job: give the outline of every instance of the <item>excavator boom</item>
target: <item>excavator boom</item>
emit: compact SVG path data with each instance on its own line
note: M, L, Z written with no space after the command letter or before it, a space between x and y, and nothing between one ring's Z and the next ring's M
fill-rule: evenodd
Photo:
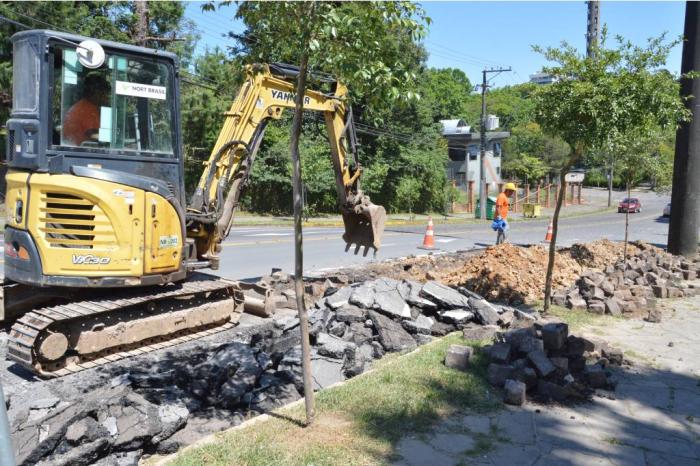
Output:
M290 65L270 65L250 65L246 67L246 80L226 116L224 124L201 177L187 212L188 236L195 239L199 259L210 263L216 268L221 243L228 233L232 224L233 215L250 172L267 124L271 119L280 119L285 108L295 108L294 82L298 69ZM346 252L355 244L355 254L363 247L365 256L370 249L379 250L386 217L385 208L372 203L361 191L359 182L362 171L357 155L357 144L351 110L346 104L347 90L341 83L325 78L325 84L333 89L330 94L316 90L307 90L304 97L304 110L322 112L326 124L336 182L338 204L345 226L343 238L347 245Z

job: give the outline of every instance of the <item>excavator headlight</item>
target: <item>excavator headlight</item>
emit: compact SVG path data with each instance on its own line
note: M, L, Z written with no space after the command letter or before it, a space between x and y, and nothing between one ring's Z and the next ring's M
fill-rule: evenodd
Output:
M25 261L30 261L31 258L27 249L15 242L10 243L5 243L4 248L4 253L7 258L18 259Z

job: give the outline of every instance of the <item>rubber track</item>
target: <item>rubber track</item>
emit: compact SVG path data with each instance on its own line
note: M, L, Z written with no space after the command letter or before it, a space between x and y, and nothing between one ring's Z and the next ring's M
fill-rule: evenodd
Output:
M192 276L193 280L176 285L170 285L153 293L153 288L120 290L111 294L110 298L81 301L38 309L27 313L15 322L9 332L7 357L27 368L33 372L37 372L37 361L33 348L43 331L57 322L79 319L116 311L137 305L160 300L228 289L238 287L237 282L205 274L197 273ZM134 356L199 338L231 328L237 324L229 322L223 325L178 337L167 341L150 344L127 351L114 353L92 360L62 368L51 372L39 371L39 375L46 377L59 377L129 357Z

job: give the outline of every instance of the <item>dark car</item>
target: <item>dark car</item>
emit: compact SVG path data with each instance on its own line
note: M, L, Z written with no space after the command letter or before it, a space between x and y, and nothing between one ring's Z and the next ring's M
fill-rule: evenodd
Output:
M641 203L638 198L625 198L619 203L618 208L618 213L627 212L641 212L641 207L642 209Z

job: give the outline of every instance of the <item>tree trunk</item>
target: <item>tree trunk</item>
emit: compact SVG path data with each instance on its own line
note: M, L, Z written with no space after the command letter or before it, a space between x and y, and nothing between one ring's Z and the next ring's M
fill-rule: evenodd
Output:
M612 203L612 199L613 177L613 170L612 157L611 155L609 160L608 181L608 202L607 207L611 207Z
M148 27L148 6L146 0L137 0L134 4L137 19L135 35L134 39L137 45L144 47L147 47Z
M631 194L631 183L628 177L627 184L627 192L628 206L625 212L625 227L624 240L623 257L623 261L627 260L628 233L629 229L629 201Z
M308 320L304 297L303 266L303 247L302 224L303 206L302 193L302 176L299 149L299 141L302 129L303 117L303 105L306 85L309 56L308 48L310 39L310 33L300 41L303 48L301 53L299 74L297 80L295 102L295 112L293 118L290 136L290 152L292 160L293 176L293 199L294 221L295 251L295 294L300 324L302 355L302 365L307 425L311 425L315 416L313 382L311 366ZM299 3L301 15L305 15L310 23L315 9L315 2Z
M551 302L551 298L553 271L555 263L556 243L558 228L558 224L559 214L565 198L566 194L565 177L573 163L578 159L578 152L575 152L573 156L563 168L560 173L559 188L557 199L552 221L552 238L549 247L548 265L547 266L544 295L544 304L543 313L549 312Z

